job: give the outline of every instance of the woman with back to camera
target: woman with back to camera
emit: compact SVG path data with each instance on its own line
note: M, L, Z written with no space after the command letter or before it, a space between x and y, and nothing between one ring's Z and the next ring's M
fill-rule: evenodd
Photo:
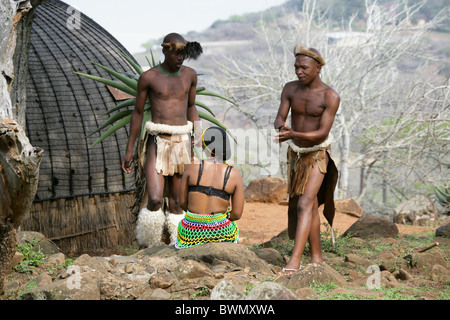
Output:
M202 134L203 149L207 157L199 162L188 165L182 177L179 195L179 204L186 213L185 217L178 226L178 234L175 247L179 249L214 242L238 242L239 230L235 222L242 216L244 204L244 193L242 177L239 171L225 162L231 157L230 146L226 131L218 127L209 127Z

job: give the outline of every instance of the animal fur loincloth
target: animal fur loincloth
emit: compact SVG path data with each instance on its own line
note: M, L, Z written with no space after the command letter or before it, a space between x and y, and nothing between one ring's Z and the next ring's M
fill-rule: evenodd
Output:
M331 226L332 224L335 212L334 201L334 192L338 177L338 172L334 162L330 155L331 143L331 138L322 144L308 148L301 148L295 145L292 141L288 141L289 147L287 152L288 174L288 190L290 198L302 195L311 172L312 168L317 165L321 173L325 174L325 176L317 196L319 206L324 203L324 215ZM328 166L327 164L328 157Z
M165 124L159 124L148 122L145 125L145 129L149 136L153 138L156 144L156 161L155 168L158 173L161 173L165 176L172 176L175 174L183 174L185 165L191 163L191 135L193 127L192 122L188 121L187 125L177 126L173 126ZM144 149L143 154L146 153Z
M132 211L137 215L146 196L145 165L148 142L148 139L153 139L156 145L156 161L155 168L158 173L161 173L165 176L172 176L175 174L183 175L186 164L190 164L192 159L191 140L191 136L193 129L193 123L188 121L186 125L177 126L154 123L149 121L145 123L145 134L143 138L139 140L135 160L135 170L136 201L132 207Z

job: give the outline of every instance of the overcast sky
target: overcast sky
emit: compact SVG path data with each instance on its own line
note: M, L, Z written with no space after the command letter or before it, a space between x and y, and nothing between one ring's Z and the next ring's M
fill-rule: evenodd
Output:
M221 19L227 19L232 16L261 11L273 6L281 4L288 0L169 0L161 0L157 1L151 0L62 0L68 4L76 8L94 20L109 32L132 53L143 52L141 44L151 39L157 39L171 32L186 33L190 31L202 31L208 28L215 21Z

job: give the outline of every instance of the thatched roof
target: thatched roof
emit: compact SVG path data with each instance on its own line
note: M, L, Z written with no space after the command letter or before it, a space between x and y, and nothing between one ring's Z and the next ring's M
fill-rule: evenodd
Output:
M85 78L74 73L76 71L114 79L104 71L89 62L94 61L118 71L133 72L131 67L114 50L118 50L130 56L126 49L109 33L87 16L81 13L81 29L70 30L66 25L73 13L67 10L69 6L63 2L55 0L49 0L37 8L32 30L29 63L29 76L27 88L26 128L28 137L33 146L41 147L45 151L44 158L40 167L40 180L36 197L37 201L74 197L84 195L116 193L131 190L130 178L126 181L121 169L121 159L124 154L129 133L123 129L93 148L89 148L100 134L85 138L108 118L102 114L119 103L104 84Z

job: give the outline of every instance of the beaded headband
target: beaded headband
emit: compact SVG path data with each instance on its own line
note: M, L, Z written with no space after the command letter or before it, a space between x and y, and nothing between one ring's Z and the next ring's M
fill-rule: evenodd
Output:
M296 45L294 48L294 56L303 55L307 56L315 60L321 65L325 65L325 62L321 55L317 53L307 49L299 45Z

